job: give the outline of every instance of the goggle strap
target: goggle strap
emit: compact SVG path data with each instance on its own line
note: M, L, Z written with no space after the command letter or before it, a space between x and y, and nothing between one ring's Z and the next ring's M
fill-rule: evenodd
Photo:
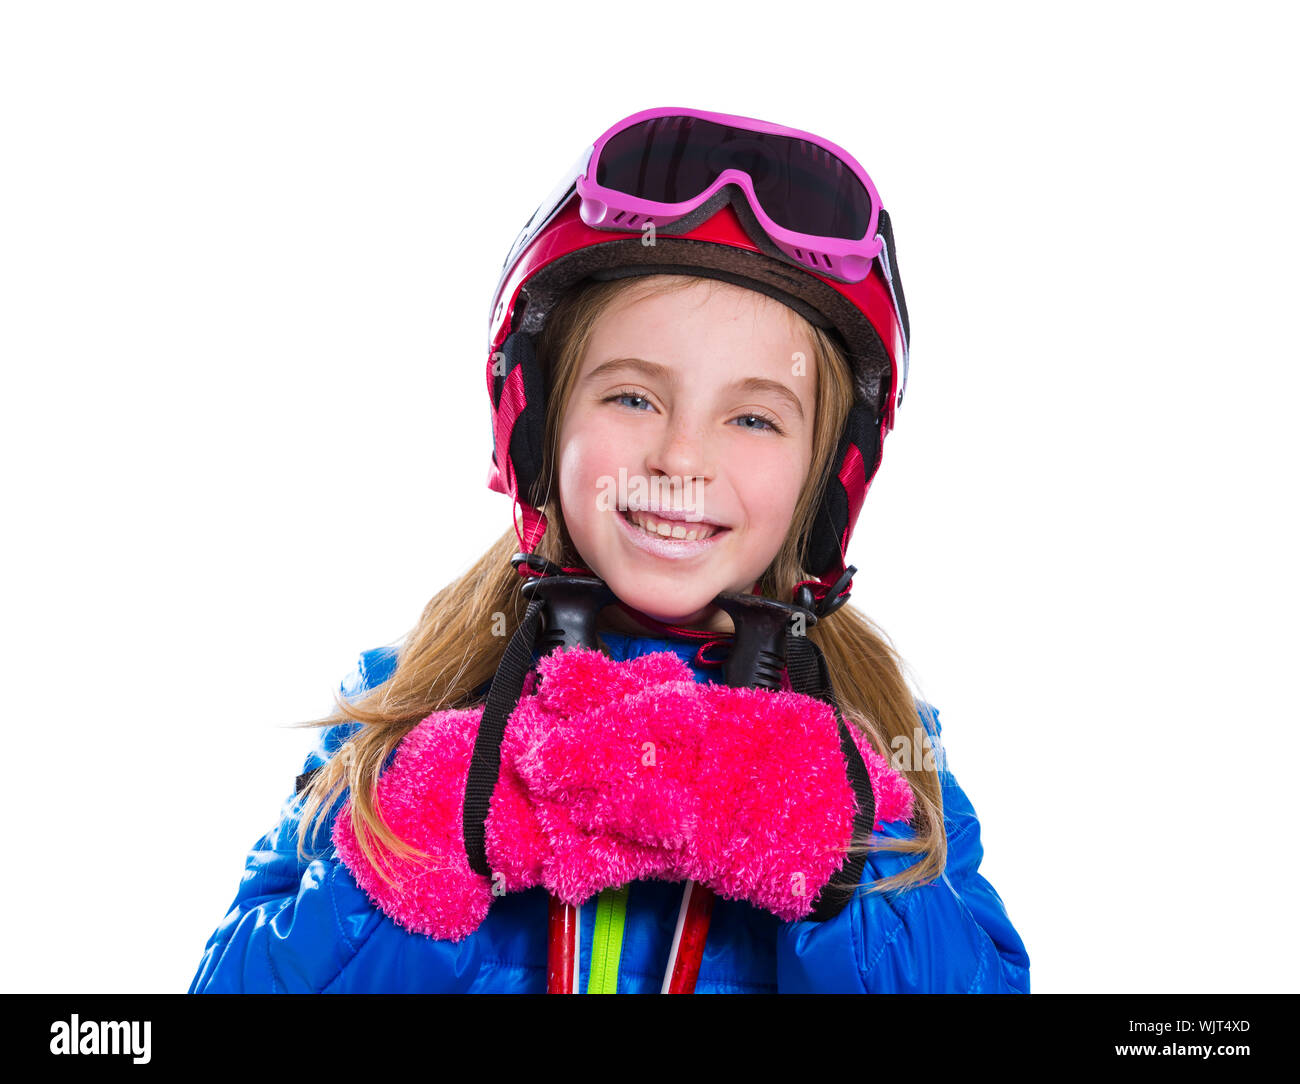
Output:
M908 377L909 363L908 327L903 305L900 301L902 293L901 281L895 284L895 277L890 255L891 232L886 214L882 208L880 215L882 230L878 237L882 244L881 252L879 257L883 273L888 285L898 324L903 346L903 370L894 408L901 406Z

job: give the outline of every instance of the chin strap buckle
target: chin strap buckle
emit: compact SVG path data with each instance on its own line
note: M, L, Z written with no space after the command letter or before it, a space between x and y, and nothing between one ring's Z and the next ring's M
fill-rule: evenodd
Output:
M819 601L815 599L812 588L805 583L800 584L795 593L796 605L812 612L819 618L823 619L833 613L849 600L850 594L848 587L857 570L855 566L849 565L843 573L825 593Z
M515 553L510 562L517 572L526 577L535 575L545 577L566 575L564 569L538 554L520 551ZM529 571L522 571L520 566L524 564L528 566Z

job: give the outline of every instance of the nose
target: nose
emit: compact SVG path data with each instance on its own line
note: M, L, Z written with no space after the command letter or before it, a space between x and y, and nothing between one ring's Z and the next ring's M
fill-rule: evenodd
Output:
M651 471L681 478L683 482L712 480L713 474L711 446L702 419L687 412L674 412L662 430L658 441L647 458L647 465Z

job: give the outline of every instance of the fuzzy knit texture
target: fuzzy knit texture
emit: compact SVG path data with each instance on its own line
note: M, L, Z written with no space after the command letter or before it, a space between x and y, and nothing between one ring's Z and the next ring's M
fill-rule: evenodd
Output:
M367 895L400 927L438 939L460 941L479 927L496 895L544 885L555 897L575 905L634 880L696 881L725 898L746 900L788 922L807 917L820 891L843 865L857 807L831 706L807 694L696 683L686 662L670 651L619 662L597 651L572 647L540 658L504 731L500 773L485 829L491 880L470 869L463 842L462 811L469 765L483 707L432 713L407 734L378 784L377 804L388 827L429 857L400 858L373 841L394 884L386 884L362 852L351 824L351 798L344 803L331 831L340 858ZM914 795L906 782L853 726L848 727L868 769L875 800L875 824L911 820Z

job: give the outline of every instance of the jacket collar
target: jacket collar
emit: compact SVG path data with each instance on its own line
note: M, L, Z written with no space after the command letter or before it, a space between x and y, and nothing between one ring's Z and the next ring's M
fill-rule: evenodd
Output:
M670 651L679 657L689 666L696 681L703 684L717 683L722 676L718 667L699 666L695 663L696 654L700 645L695 642L678 639L639 635L620 632L612 629L601 629L598 634L615 661L626 661L657 652Z

